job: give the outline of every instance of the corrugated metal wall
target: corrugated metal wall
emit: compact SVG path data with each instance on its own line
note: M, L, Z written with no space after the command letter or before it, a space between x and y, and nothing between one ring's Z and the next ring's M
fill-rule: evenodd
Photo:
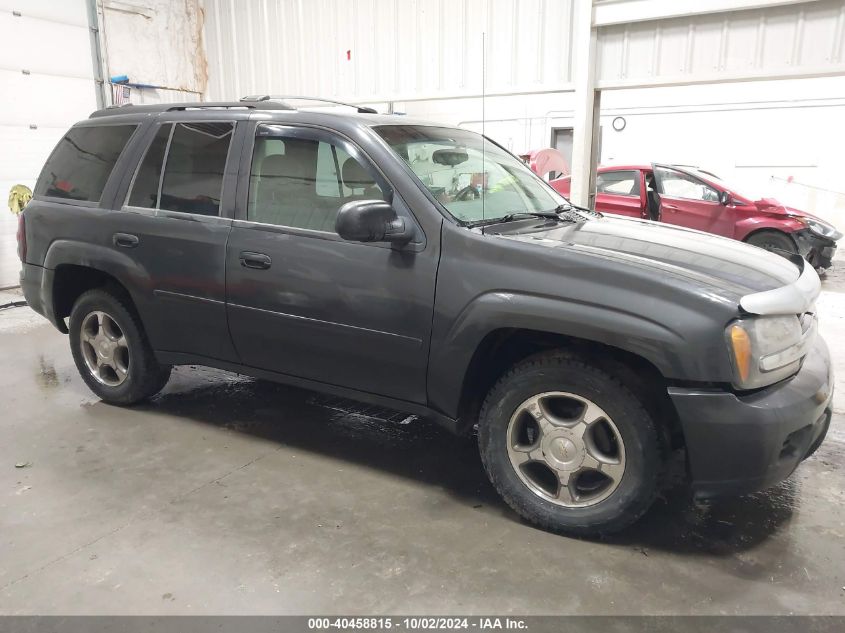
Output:
M572 23L575 4L591 0L204 0L206 21L204 31L209 67L208 99L268 93L306 94L376 102L413 100L478 95L482 90L482 31L487 37L486 91L488 95L567 91L572 89ZM706 4L695 15L597 26L597 87L613 88L769 78L828 75L845 72L845 1L829 0L783 3L779 0L768 7L706 13ZM603 17L608 11L636 0L615 0L601 3Z
M571 89L571 62L569 46L574 0L205 0L205 41L209 66L208 99L236 98L248 94L302 94L356 100L384 101L480 94L482 89L482 32L486 32L487 50L486 90L488 94L547 91Z
M598 28L597 83L600 88L722 81L845 73L845 2L841 0L824 0L761 9L729 12L609 26Z

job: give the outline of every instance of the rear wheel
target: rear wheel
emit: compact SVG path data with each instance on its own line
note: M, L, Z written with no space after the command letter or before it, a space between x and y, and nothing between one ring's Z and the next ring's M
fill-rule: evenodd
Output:
M161 365L156 361L139 319L122 297L103 289L94 289L84 293L76 301L71 312L69 323L69 332L72 355L82 378L93 392L103 400L111 404L126 405L135 403L153 395L162 389L169 379L171 367Z
M558 353L543 353L519 363L501 378L487 396L480 415L478 440L483 463L491 481L505 501L524 518L546 529L580 535L615 532L637 520L650 507L655 495L661 463L657 432L654 423L638 399L618 380L601 370L572 357Z
M747 243L756 246L783 256L790 254L797 254L798 250L796 245L792 238L786 234L779 231L769 230L765 230L753 234L747 239Z

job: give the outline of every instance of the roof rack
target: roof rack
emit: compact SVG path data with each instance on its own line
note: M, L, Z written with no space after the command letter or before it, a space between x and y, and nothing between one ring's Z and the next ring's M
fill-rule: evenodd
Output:
M251 95L240 98L240 101L244 103L256 102L279 101L284 102L284 100L304 100L313 101L354 108L360 113L378 114L375 109L369 107L357 105L335 100L310 96L282 95Z
M253 102L241 100L241 101L201 102L169 103L135 105L129 104L118 106L110 106L92 113L89 118L130 114L158 113L175 111L217 109L250 109L273 110L292 110L296 109L285 103L276 101L267 102L263 101L259 104L257 100Z

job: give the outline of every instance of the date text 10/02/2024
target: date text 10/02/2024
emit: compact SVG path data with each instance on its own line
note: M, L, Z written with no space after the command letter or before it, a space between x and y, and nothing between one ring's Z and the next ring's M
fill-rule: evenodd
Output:
M483 617L468 618L462 617L407 617L401 618L379 617L325 618L308 618L308 630L388 630L393 629L404 630L523 630L527 628L526 621L517 618Z

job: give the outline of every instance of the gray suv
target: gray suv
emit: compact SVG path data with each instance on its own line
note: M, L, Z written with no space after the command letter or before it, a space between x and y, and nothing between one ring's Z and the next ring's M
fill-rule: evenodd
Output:
M544 528L574 534L606 533L624 528L646 512L658 491L667 454L684 449L690 485L699 496L746 493L781 482L821 443L830 421L833 384L828 350L816 330L815 303L821 284L812 266L727 239L641 220L613 219L575 207L495 142L472 132L359 109L350 113L298 110L283 101L255 98L236 102L128 106L98 111L71 128L48 159L20 223L21 283L29 304L69 336L72 355L86 384L105 402L129 406L162 390L174 364L201 364L335 394L428 417L459 434L477 433L481 459L494 487L520 515Z

